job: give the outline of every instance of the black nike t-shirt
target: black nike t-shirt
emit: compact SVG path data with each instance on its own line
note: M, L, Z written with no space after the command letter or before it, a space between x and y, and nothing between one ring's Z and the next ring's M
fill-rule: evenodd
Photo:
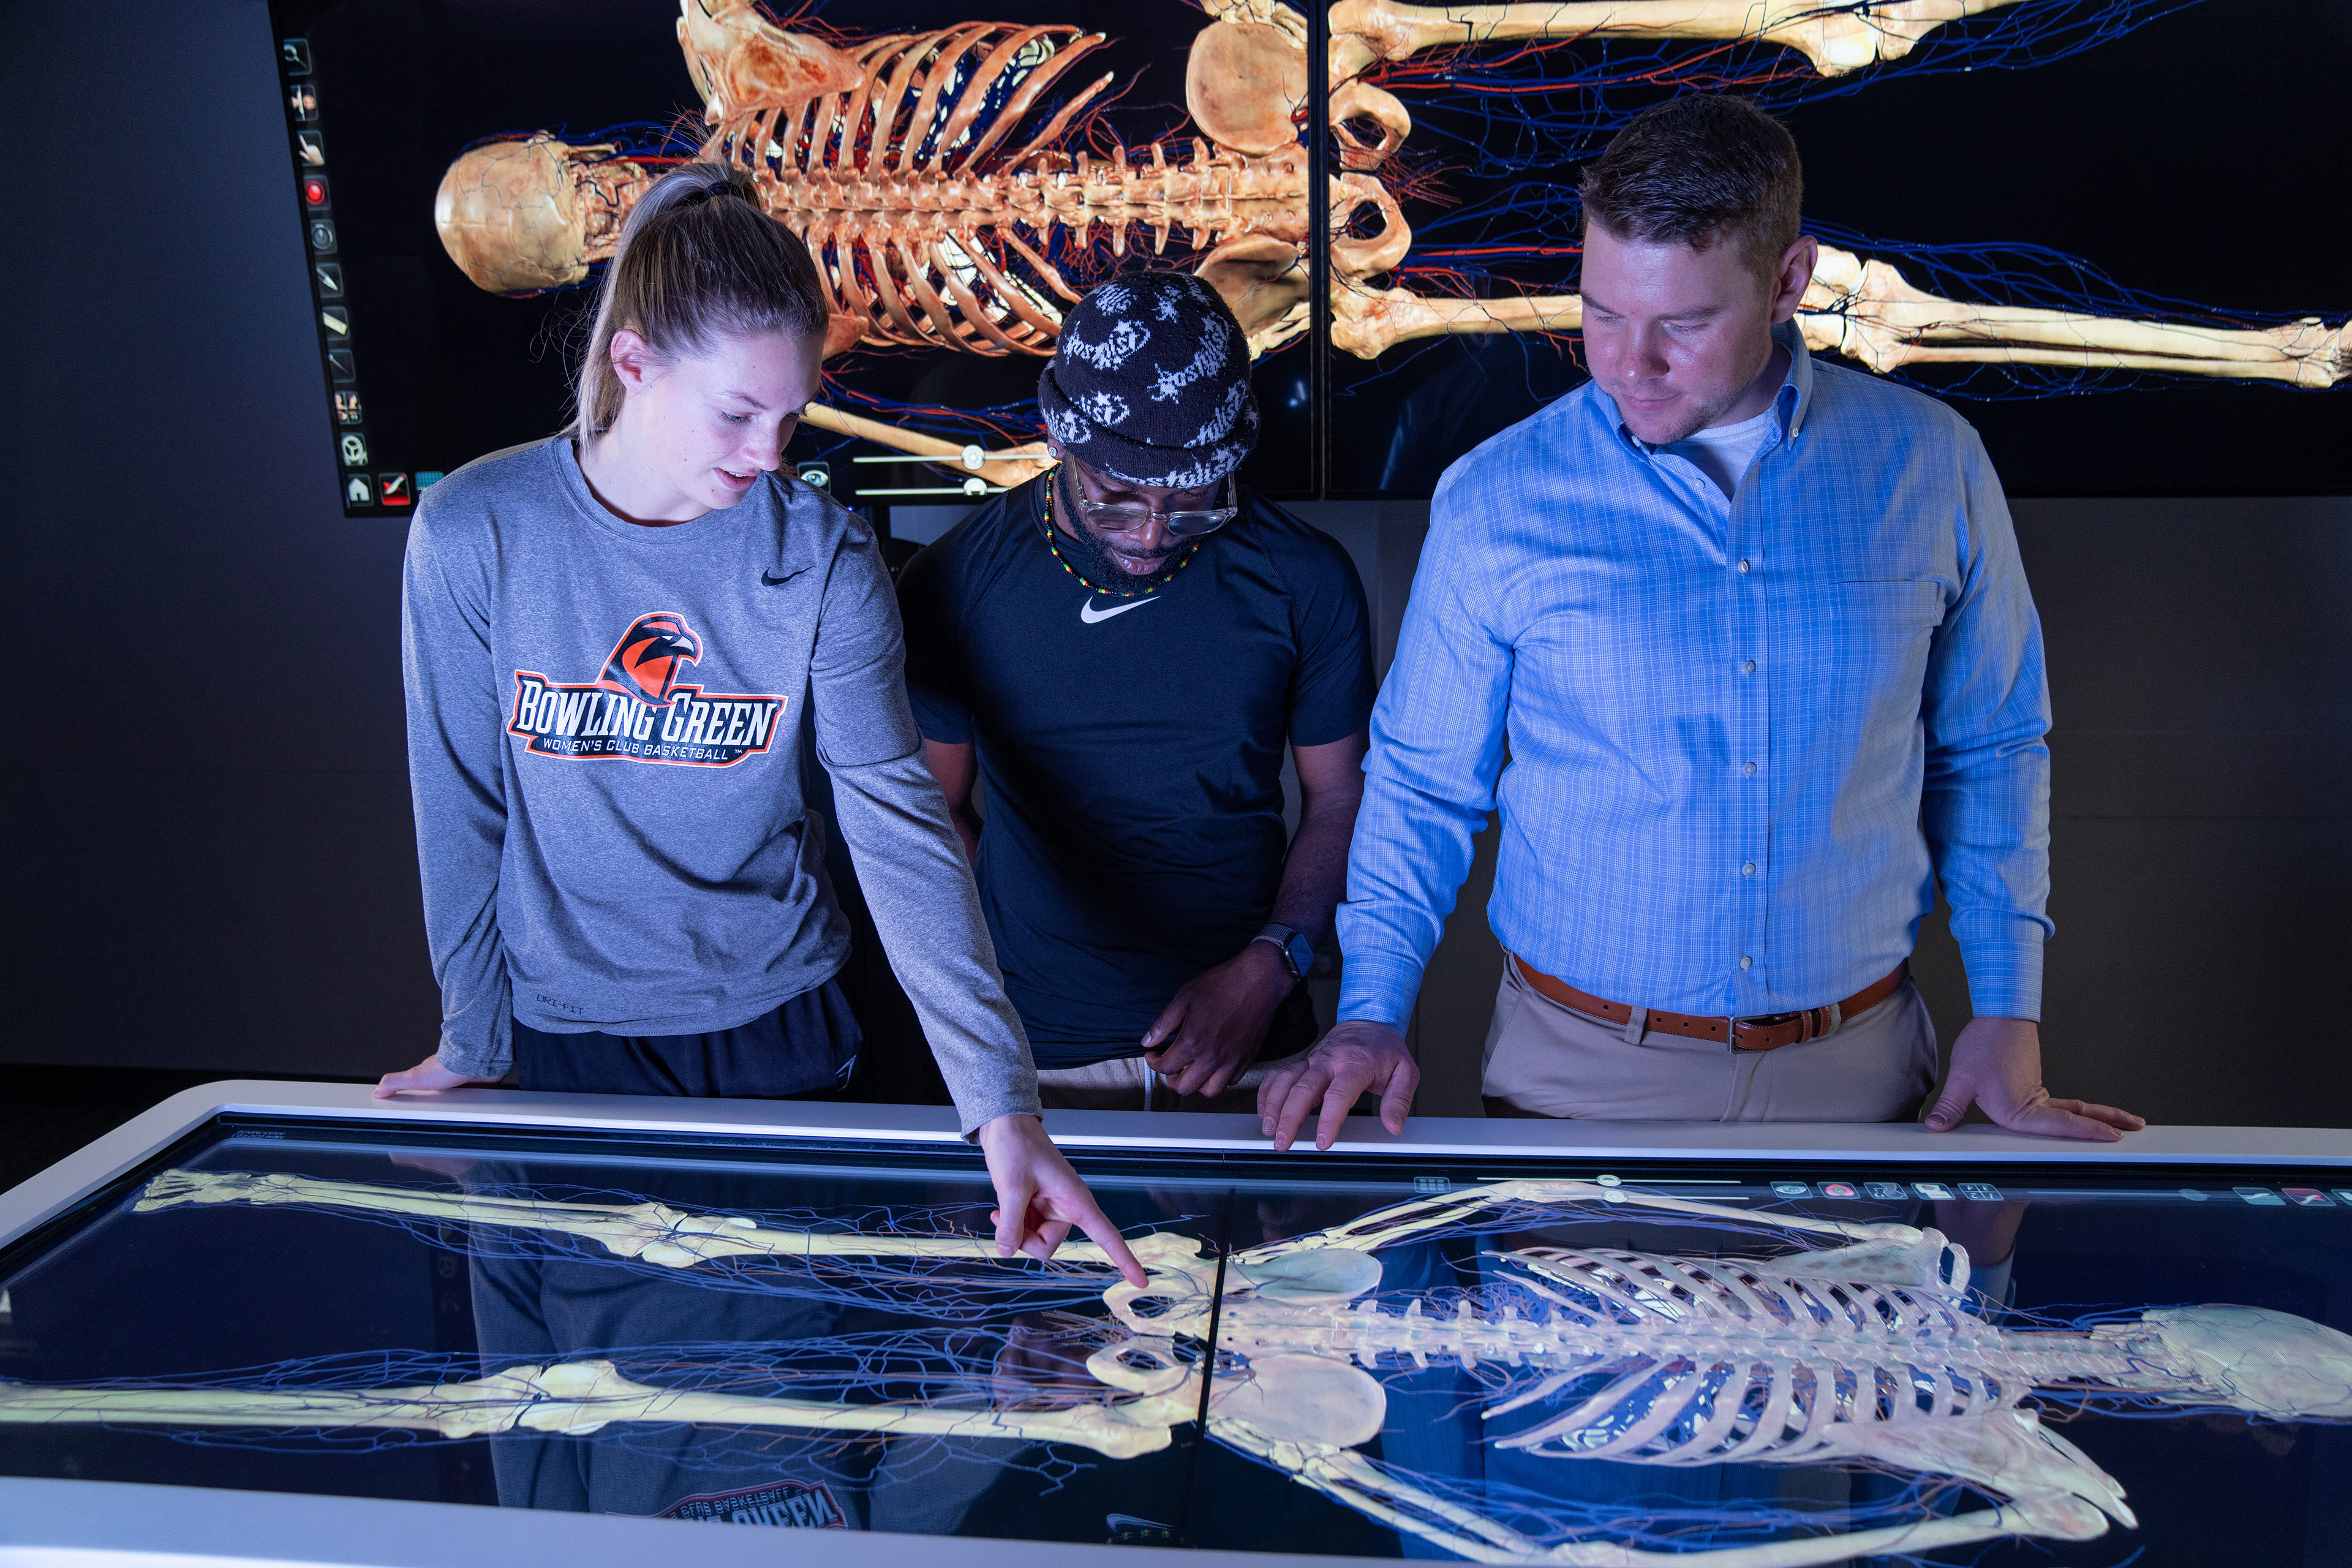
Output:
M1238 953L1270 917L1286 847L1281 780L1286 746L1336 742L1366 727L1373 694L1369 618L1354 565L1337 541L1244 489L1240 512L1157 592L1137 597L1091 591L1048 548L1047 480L997 496L912 560L899 582L909 692L919 726L929 741L975 744L986 803L977 876L995 952L1041 1068L1072 1067L1138 1053L1140 1038L1184 982ZM1297 1049L1307 1042L1279 1037L1312 1022L1300 989L1269 1034L1268 1051Z

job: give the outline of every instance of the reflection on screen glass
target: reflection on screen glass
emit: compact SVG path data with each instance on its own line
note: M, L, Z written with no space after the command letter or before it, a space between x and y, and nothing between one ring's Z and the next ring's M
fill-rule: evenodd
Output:
M1087 1172L1151 1275L1139 1291L1080 1242L1049 1264L996 1259L978 1165L908 1169L880 1150L835 1150L787 1165L700 1152L614 1157L481 1146L380 1148L251 1131L163 1165L0 1276L0 1472L402 1498L811 1528L1507 1561L1703 1552L1727 1565L1869 1559L2083 1563L2326 1561L2342 1547L2352 1368L2343 1226L2352 1191L2234 1174L2048 1178L2010 1172L1432 1171L1377 1161L1188 1168L1104 1162Z

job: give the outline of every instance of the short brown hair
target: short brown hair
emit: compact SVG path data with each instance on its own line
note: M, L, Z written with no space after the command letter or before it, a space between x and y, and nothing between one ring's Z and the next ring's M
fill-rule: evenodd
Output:
M1744 97L1690 93L1654 106L1636 116L1585 172L1580 187L1584 216L1616 237L1651 244L1680 244L1702 252L1727 237L1744 246L1750 265L1769 280L1780 258L1800 237L1803 174L1795 142L1784 126Z
M598 290L597 304L578 376L573 434L585 440L608 430L620 412L624 390L609 362L612 338L624 328L639 332L654 353L664 358L703 352L714 337L760 333L823 338L828 321L824 292L814 261L801 239L766 213L747 171L713 162L692 162L654 181L634 205Z

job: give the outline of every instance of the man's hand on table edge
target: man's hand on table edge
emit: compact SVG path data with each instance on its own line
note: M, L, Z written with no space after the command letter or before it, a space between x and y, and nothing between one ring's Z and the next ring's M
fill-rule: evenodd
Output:
M2110 1106L2051 1096L2043 1085L2037 1022L1993 1016L1972 1018L1954 1042L1948 1076L1925 1121L1929 1131L1945 1132L1958 1126L1971 1103L1980 1106L1993 1121L2011 1131L2088 1141L2116 1142L2124 1131L2138 1131L2147 1125L2142 1117Z
M1047 1136L1038 1117L1024 1113L1003 1114L982 1125L974 1134L983 1152L999 1205L990 1215L996 1230L996 1256L1008 1258L1016 1253L1048 1260L1074 1226L1097 1243L1130 1285L1142 1288L1149 1279L1115 1225L1108 1218L1081 1179Z
M1205 971L1182 986L1142 1038L1145 1062L1179 1094L1214 1097L1255 1060L1276 1010L1296 984L1280 952L1270 942L1252 941L1238 955Z
M1358 1098L1366 1091L1379 1092L1381 1122L1392 1134L1402 1134L1421 1076L1401 1033L1386 1025L1361 1019L1340 1022L1306 1052L1274 1065L1259 1088L1258 1105L1263 1131L1279 1152L1288 1150L1308 1115L1320 1106L1315 1140L1318 1150L1328 1150Z

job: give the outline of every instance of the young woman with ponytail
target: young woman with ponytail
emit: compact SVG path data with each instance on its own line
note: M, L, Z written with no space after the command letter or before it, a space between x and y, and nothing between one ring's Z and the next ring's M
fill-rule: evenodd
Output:
M454 471L422 497L404 558L403 643L412 773L429 947L443 996L443 1036L433 1058L381 1080L378 1096L496 1080L512 1071L524 1089L769 1097L827 1091L845 1083L860 1035L835 980L851 938L824 870L823 821L805 811L799 784L804 700L843 833L878 929L997 1189L999 1251L1047 1256L1075 1224L1101 1242L1139 1286L1144 1277L1089 1194L1043 1132L1029 1049L995 967L967 862L908 711L896 600L872 531L820 492L777 471L802 408L816 395L826 319L817 272L801 242L761 211L740 171L695 163L666 174L638 201L604 279L569 430Z

